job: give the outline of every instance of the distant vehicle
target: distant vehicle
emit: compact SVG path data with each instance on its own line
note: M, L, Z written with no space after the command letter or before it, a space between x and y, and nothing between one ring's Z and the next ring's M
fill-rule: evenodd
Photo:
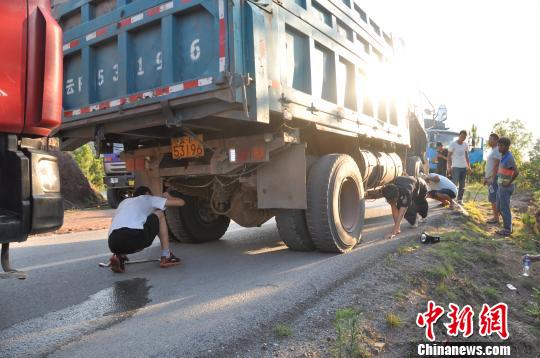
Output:
M0 48L2 52L0 59L0 240L2 245L1 264L4 271L12 271L9 260L9 243L26 241L29 234L51 232L63 225L63 204L60 188L59 169L56 157L48 153L49 143L47 137L61 124L62 104L62 31L51 14L49 0L0 1Z
M428 137L428 145L426 153L430 167L430 172L434 172L437 167L437 152L436 143L441 142L446 150L450 144L458 138L459 132L442 129L427 129ZM469 158L472 165L476 163L482 163L484 160L484 138L480 137L476 138L476 142L472 143L472 139L469 135L468 142L470 147Z
M119 156L126 164L126 170L135 175L135 185L148 185L156 194L166 190L185 199L188 204L181 208L169 208L166 213L172 236L181 242L198 243L221 239L232 220L244 227L257 227L275 216L281 238L291 249L309 251L348 252L359 242L364 224L365 199L381 197L380 188L405 172L417 176L425 169L426 133L413 105L406 102L407 93L400 93L405 75L395 63L403 42L384 31L355 1L249 1L205 0L197 1L113 0L91 1L70 0L55 9L64 30L64 118L59 132L64 150L72 150L92 139L101 153L112 153L116 144L123 144L124 152Z
M127 171L126 164L120 157L119 153L103 154L103 161L105 176L103 180L107 188L107 200L110 207L116 209L121 202L124 199L132 196L135 185L135 176Z

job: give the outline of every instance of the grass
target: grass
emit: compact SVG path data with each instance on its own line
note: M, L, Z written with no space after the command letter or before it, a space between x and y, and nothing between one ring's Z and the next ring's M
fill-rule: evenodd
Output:
M497 300L499 297L501 293L499 290L493 287L483 287L481 291L486 298L493 300Z
M360 323L361 315L359 311L354 308L344 308L336 311L336 315L334 324L337 334L337 336L333 350L333 356L340 358L345 357L347 358L368 356L369 352L360 344L363 338L360 328Z
M440 282L448 278L454 273L454 269L452 265L447 262L442 263L431 268L426 269L425 272L429 277Z
M420 246L418 245L412 245L410 246L403 246L399 247L397 251L398 255L412 254L413 253L417 250L418 250Z
M274 327L274 331L277 337L281 338L285 338L290 337L293 335L293 331L288 325L282 324L278 324Z
M387 325L391 328L399 328L403 326L403 321L399 315L395 313L391 312L386 315L386 319Z

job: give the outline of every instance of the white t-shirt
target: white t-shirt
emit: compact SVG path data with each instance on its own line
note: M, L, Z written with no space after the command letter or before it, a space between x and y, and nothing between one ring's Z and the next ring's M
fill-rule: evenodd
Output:
M142 195L137 197L124 199L118 207L112 221L109 231L109 235L115 230L120 228L143 229L148 216L153 213L156 209L165 210L166 198L148 195Z
M468 153L469 149L468 143L464 141L461 145L456 141L455 141L450 144L448 150L452 155L452 167L457 168L467 168L466 153Z
M496 160L501 160L501 154L499 151L498 146L491 150L487 156L485 171L485 178L488 179L492 179L492 175Z
M444 189L451 190L457 197L458 193L458 189L454 183L452 181L445 177L434 173L432 173L427 176L431 178L439 177L439 182L429 181L429 186L431 190L436 190L438 191Z

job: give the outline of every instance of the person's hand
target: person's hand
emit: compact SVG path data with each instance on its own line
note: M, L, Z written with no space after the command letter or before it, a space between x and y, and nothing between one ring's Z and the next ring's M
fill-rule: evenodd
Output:
M170 199L172 197L169 192L164 192L162 195L162 197L167 198L165 199Z
M488 179L484 179L483 181L483 185L489 185L489 183Z
M472 172L472 170L470 166L467 166L467 170L468 174L471 174Z

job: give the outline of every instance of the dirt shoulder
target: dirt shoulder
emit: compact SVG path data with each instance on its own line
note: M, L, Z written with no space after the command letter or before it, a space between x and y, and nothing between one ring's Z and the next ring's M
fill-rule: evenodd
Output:
M442 236L441 243L429 245L420 244L418 237L413 237L395 253L365 271L359 272L356 278L323 297L313 306L278 322L263 335L253 339L253 344L230 353L242 356L289 357L367 357L371 356L400 357L415 356L418 343L425 343L424 329L416 325L417 315L426 311L428 301L433 300L447 311L450 302L460 306L470 305L475 313L473 319L474 335L468 338L448 336L444 323L449 321L445 314L435 326L436 342L486 342L503 343L496 333L488 337L480 337L478 317L484 303L492 306L500 302L508 304L508 327L510 338L503 342L511 345L513 357L536 357L540 355L540 265L533 266L532 277L522 277L521 258L524 253L539 251L538 238L523 222L527 222L527 205L521 205L523 200L530 200L530 196L517 196L516 232L513 238L502 238L495 235L495 228L484 225L489 207L476 201L466 206L470 214L468 218L450 210L443 225L426 226L425 231ZM510 290L506 284L512 284L517 290Z
M45 236L53 234L63 234L79 232L101 230L109 228L115 209L88 209L84 210L69 210L64 213L64 225L53 233L47 233L37 236Z

